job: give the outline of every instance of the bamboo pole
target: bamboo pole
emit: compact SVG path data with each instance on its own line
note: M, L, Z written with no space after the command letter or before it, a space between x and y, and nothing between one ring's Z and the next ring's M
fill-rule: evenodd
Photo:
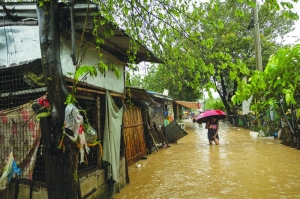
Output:
M105 92L103 91L99 91L91 89L83 88L79 87L75 88L79 91L81 91L89 93L93 93L98 94L105 95ZM123 98L124 96L125 95L115 93L111 93L110 91L110 94L111 96ZM67 86L67 88L71 88L72 90L72 86Z

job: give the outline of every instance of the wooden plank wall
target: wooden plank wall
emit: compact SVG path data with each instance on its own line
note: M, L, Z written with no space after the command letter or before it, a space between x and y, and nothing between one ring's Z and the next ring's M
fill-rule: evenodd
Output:
M139 160L144 156L147 155L148 150L146 146L145 139L144 126L141 108L135 106L131 108L127 108L126 112L125 110L124 112L123 118L124 132L124 138L126 149L126 155L127 165L129 166L133 164Z

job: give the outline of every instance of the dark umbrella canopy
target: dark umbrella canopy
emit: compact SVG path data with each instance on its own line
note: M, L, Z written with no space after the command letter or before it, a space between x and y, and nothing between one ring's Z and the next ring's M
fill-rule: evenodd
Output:
M220 110L208 110L198 115L196 118L197 123L207 123L212 117L216 117L217 119L218 120L226 118L226 113Z

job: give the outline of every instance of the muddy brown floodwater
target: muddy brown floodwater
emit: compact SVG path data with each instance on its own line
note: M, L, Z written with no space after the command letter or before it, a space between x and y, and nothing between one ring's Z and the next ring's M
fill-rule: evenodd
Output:
M185 129L188 135L174 143L168 148L159 148L159 151L148 155L148 159L139 161L140 169L133 165L129 167L129 173L130 183L120 190L120 193L114 194L114 199L155 199L210 198L252 198L250 199L267 198L300 198L300 150L280 144L281 140L277 139L263 138L259 138L251 136L250 131L239 127L233 127L229 124L221 123L219 132L220 138L220 146L208 145L207 135L207 131L204 127L205 124L200 124L189 122L185 122Z

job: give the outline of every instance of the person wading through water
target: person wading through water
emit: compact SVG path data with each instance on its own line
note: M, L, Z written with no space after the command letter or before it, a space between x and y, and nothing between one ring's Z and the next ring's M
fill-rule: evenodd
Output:
M205 128L208 129L208 133L209 145L212 145L213 141L214 141L216 145L219 145L219 137L218 132L219 126L219 122L216 117L212 117L211 120L209 120L206 124Z

